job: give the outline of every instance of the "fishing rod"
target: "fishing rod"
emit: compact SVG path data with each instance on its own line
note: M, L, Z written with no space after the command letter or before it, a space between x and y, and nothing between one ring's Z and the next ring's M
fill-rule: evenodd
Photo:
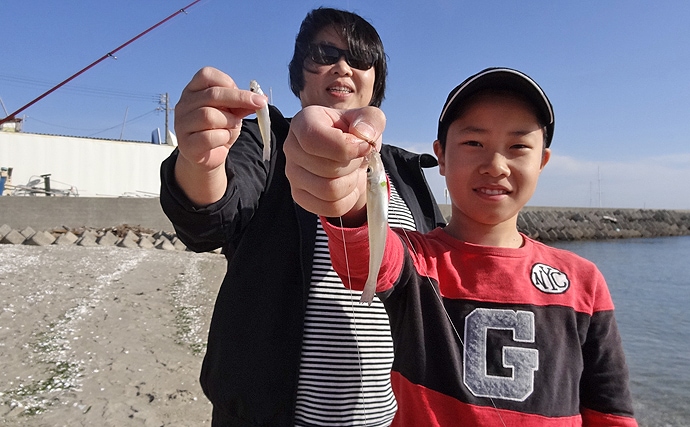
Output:
M47 91L41 95L17 110L6 117L0 120L0 126L4 123L15 119L16 115L28 108L58 89L104 60L111 57L117 59L114 55L115 53L143 36L181 13L186 13L186 10L202 0L196 0L179 10L126 42L115 49L107 53L100 58Z

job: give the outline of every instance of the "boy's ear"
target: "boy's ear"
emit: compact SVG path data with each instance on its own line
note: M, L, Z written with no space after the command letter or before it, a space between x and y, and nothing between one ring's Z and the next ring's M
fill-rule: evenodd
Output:
M551 152L550 148L544 148L540 168L540 170L544 170L543 169L550 159L551 153Z
M439 171L441 176L445 176L445 160L444 151L439 140L435 140L433 144L433 149L436 156L438 160L439 166Z

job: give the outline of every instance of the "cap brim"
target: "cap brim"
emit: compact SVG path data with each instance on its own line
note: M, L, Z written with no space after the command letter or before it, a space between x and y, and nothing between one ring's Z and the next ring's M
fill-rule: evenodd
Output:
M446 122L449 117L453 117L453 113L464 104L467 99L479 91L490 89L515 91L525 96L535 107L539 115L539 119L547 129L547 148L550 144L555 122L553 108L547 96L538 84L527 75L519 71L507 68L488 68L468 78L450 93L439 118L439 140L443 131L447 130Z

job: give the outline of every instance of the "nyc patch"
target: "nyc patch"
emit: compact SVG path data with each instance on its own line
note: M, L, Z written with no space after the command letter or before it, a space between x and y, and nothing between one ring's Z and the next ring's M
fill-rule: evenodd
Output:
M531 281L536 288L545 293L552 294L561 294L566 292L570 285L569 279L567 275L559 270L545 264L538 263L533 266L531 272Z

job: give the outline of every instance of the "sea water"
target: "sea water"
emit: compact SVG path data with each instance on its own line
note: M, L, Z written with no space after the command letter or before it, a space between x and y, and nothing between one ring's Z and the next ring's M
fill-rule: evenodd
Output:
M557 242L550 245L572 251L594 262L605 276L611 292L616 310L616 315L630 371L630 383L634 401L635 415L641 427L665 427L690 426L690 236L675 237L595 241Z

